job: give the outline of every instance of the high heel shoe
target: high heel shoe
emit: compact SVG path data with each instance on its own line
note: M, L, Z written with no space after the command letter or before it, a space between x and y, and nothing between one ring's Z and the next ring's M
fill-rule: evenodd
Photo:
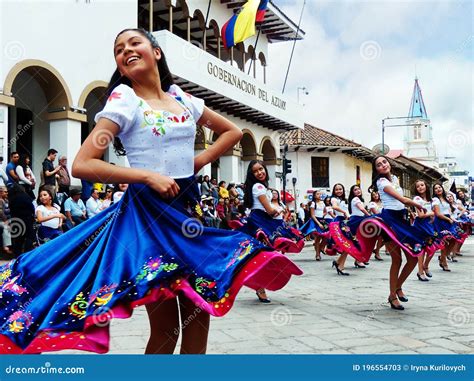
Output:
M424 268L425 275L429 278L433 277L432 276L432 273L430 272L428 268Z
M339 267L336 261L334 260L332 263L332 267L335 267L338 275L350 276L349 275L351 274L347 273L346 273L339 269Z
M366 266L364 265L359 264L356 260L354 263L354 266L357 268L366 268Z
M439 264L440 268L441 267L443 271L450 272L452 271L448 268L448 266L447 265L443 265L440 261Z
M374 258L378 261L383 261L383 258L380 257L380 253L379 255L375 255Z
M455 263L459 261L456 259L455 259L454 255L450 255L452 256L447 256L447 259L450 260L450 261Z
M392 303L395 299L396 300L398 299L396 298L391 299L389 296L388 301L392 309L400 310L404 310L405 309L404 306L400 305L396 305Z
M425 277L423 276L425 275L419 275L421 274L417 273L417 276L419 280L425 282L429 281L429 279Z
M271 300L270 299L261 297L259 290L258 292L257 290L256 294L258 298L261 303L271 303Z
M396 292L398 299L402 302L408 302L408 298L407 298L404 296L400 296L398 293L398 291L402 291L402 289L400 288L396 290Z

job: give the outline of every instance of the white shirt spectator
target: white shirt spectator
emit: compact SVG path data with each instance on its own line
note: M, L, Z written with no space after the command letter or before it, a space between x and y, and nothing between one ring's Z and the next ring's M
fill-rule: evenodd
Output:
M33 181L37 182L36 181L35 177L30 168L28 166L26 169L26 174L25 171L21 165L18 165L15 170L15 171L19 178L19 184L26 184L31 186Z
M300 207L298 210L298 218L302 221L306 220L305 219L305 211L304 209Z
M0 168L0 186L6 186L6 184L8 181L8 177L2 165Z
M88 218L91 218L103 210L102 207L102 203L98 198L97 200L92 197L91 197L87 200L86 205L86 209Z

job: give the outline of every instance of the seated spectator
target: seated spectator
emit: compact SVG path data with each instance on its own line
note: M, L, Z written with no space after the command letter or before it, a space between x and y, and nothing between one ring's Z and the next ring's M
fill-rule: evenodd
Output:
M238 194L237 190L235 186L236 185L232 183L231 182L227 188L227 189L229 193L229 198L232 200L238 198Z
M69 229L84 222L87 219L86 214L86 208L81 198L81 194L82 194L81 190L75 188L70 190L71 197L66 200L64 204L64 208L67 219L66 223Z
M36 209L36 219L42 225L39 227L38 234L43 241L51 240L62 234L62 225L66 217L64 214L60 213L60 206L56 204L53 204L53 196L50 190L46 188L40 190L38 199L37 201L38 205Z
M9 206L11 213L11 228L15 233L13 236L13 250L15 255L16 255L33 250L33 245L36 240L34 229L35 214L35 210L30 196L26 194L23 188L17 184L12 184L8 191Z
M215 209L213 199L211 196L202 196L201 200L202 202L202 209L204 218L208 226L218 228L220 224L220 218L219 218L216 210Z
M86 205L87 217L90 218L94 217L95 215L99 213L107 207L105 205L104 207L99 197L99 190L95 189L93 189L90 198L87 200Z
M128 188L128 184L124 184L120 183L122 184L117 184L114 186L113 201L114 204L118 202L122 197L124 193L127 189Z
M226 183L225 181L221 181L220 183L219 181L219 192L218 190L219 197L224 199L229 198L229 193L227 189L226 188Z
M105 209L109 207L112 203L112 198L113 190L114 188L110 186L107 186L104 199L102 201L102 205L104 208Z
M8 199L5 200L7 194L7 190L6 186L0 186L0 227L2 230L2 244L3 248L2 249L4 254L6 254L6 258L10 258L13 253L10 247L12 243L9 224L10 214L8 202Z

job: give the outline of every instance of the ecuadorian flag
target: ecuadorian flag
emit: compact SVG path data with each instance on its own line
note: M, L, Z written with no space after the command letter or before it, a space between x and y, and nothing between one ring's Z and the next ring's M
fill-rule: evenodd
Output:
M263 21L266 8L267 8L268 0L248 0L224 25L222 28L221 34L223 42L225 48L229 48L255 34L255 21ZM256 20L258 16L259 20Z

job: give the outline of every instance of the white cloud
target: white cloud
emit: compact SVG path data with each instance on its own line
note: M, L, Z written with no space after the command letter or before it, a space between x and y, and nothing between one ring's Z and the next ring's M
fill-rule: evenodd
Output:
M297 43L286 93L296 99L296 87L305 86L311 94L301 97L300 102L307 104L307 122L357 141L370 148L381 140L381 119L387 116L404 116L408 114L416 69L428 114L431 120L438 156L456 156L462 169L474 170L470 145L451 144L461 135L472 140L472 58L467 58L466 49L472 49L473 37L465 34L465 23L471 24L469 13L462 19L454 20L453 15L460 13L460 6L455 2L317 2L308 1L302 28L307 32L305 40ZM277 89L281 90L291 49L291 43L280 43L271 45L270 51L269 82ZM386 131L386 142L393 148L403 148L404 128L393 128ZM291 17L297 20L301 9L300 1L277 3ZM449 41L437 46L436 42L441 41L444 35L450 35ZM360 48L365 43L370 45L364 57ZM279 61L273 57L285 57ZM463 30L456 34L455 30Z

